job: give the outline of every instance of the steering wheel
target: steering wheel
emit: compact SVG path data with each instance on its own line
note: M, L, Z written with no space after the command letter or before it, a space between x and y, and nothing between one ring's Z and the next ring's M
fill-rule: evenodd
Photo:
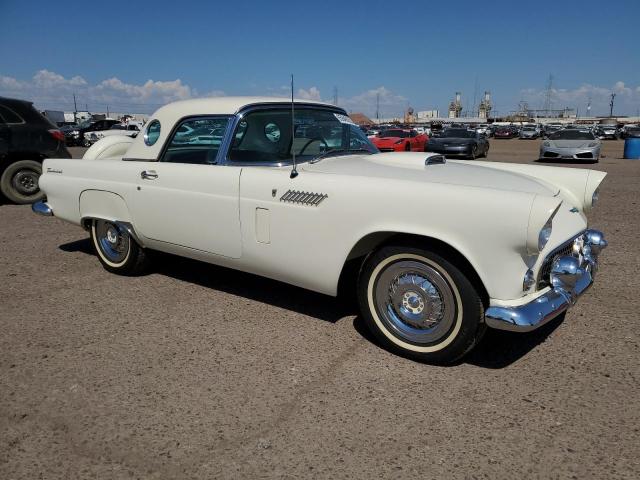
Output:
M313 137L307 141L298 153L298 155L302 155L305 150L307 149L310 144L316 141L322 142L327 150L329 148L328 144L323 137Z

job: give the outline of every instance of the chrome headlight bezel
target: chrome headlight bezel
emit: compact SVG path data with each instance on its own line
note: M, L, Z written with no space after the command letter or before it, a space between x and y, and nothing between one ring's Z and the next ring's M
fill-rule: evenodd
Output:
M551 236L553 229L553 217L551 217L545 224L540 231L538 235L538 251L542 251L547 244Z
M599 200L599 187L595 189L592 195L591 202L591 209L593 209L596 205Z

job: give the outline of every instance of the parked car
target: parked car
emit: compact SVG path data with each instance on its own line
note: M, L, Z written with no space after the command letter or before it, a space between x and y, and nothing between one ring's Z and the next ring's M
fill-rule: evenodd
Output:
M578 160L595 163L599 161L601 146L601 142L592 132L587 129L562 129L550 135L541 145L539 159L565 159Z
M382 344L400 353L426 362L449 363L473 349L487 327L523 332L533 330L568 309L591 284L596 271L598 254L607 245L601 232L587 229L587 217L598 197L598 187L606 173L591 170L486 162L448 161L441 154L379 152L342 109L330 104L297 102L294 111L286 99L225 97L177 102L158 109L138 138L114 137L102 139L87 151L84 160L46 159L41 184L48 200L33 205L35 213L54 216L87 229L101 265L112 273L131 275L142 272L152 248L256 274L335 296L340 286L354 286L364 322ZM214 119L227 124L222 144L176 144L176 129L202 119ZM292 124L309 126L315 137L292 137Z
M524 125L520 131L519 136L520 139L537 139L539 136L539 130L534 126Z
M631 126L626 128L624 134L624 138L636 138L640 137L640 126Z
M54 124L35 109L32 103L27 101L0 97L0 192L11 202L21 204L32 203L43 197L39 187L39 179L42 169L42 160L49 157L64 158L72 158L69 152L65 147L63 134Z
M113 125L107 130L88 131L84 135L84 144L87 145L87 144L91 145L100 139L106 136L120 135L135 136L137 135L143 125L142 122L135 122L127 124L118 123Z
M114 125L121 123L117 120L113 119L101 119L103 120L91 121L86 121L79 124L77 129L74 129L65 133L65 141L68 146L83 146L87 147L91 146L91 142L84 136L88 132L95 132L109 130Z
M397 128L384 130L378 135L371 138L372 143L381 151L387 152L394 151L426 151L426 146L429 140L428 136L424 134L420 134L416 131L412 129L404 129Z
M601 139L610 139L617 140L619 137L619 131L615 125L600 125L597 127L597 131L596 135Z
M489 150L489 143L484 135L475 132L477 131L458 128L451 128L444 130L440 137L430 139L427 145L427 151L445 154L445 156L462 156L474 159L478 157L485 157Z
M518 134L517 130L511 127L507 126L499 126L495 131L493 135L495 139L508 139L517 138Z

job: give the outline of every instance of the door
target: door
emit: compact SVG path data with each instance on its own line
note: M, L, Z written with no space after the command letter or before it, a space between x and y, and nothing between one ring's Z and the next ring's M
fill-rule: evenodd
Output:
M241 239L239 213L239 186L241 167L217 165L217 156L227 118L199 117L185 121L195 134L188 138L183 135L169 139L169 144L158 161L151 162L133 161L138 168L128 169L136 178L132 179L136 186L132 193L131 206L134 227L144 237L157 241L233 258L239 258L241 254Z
M10 137L10 133L9 129L0 117L0 158L3 158L8 153L9 147Z

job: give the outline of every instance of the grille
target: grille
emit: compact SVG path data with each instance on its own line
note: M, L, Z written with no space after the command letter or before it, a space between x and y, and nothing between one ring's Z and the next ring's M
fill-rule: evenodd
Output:
M593 158L593 154L590 152L584 152L586 153L581 153L576 155L577 159L578 158L592 159Z
M545 151L544 153L544 157L550 157L554 158L559 156L560 155L554 152Z
M392 148L382 148L378 147L378 149L382 152L393 152L396 151Z
M304 205L313 206L318 206L322 201L328 197L328 195L324 194L300 191L292 190L288 190L280 199L280 201Z
M575 241L577 237L575 237L557 248L547 255L540 269L538 276L537 288L540 289L550 285L550 274L553 263L558 256L575 256L573 249Z

